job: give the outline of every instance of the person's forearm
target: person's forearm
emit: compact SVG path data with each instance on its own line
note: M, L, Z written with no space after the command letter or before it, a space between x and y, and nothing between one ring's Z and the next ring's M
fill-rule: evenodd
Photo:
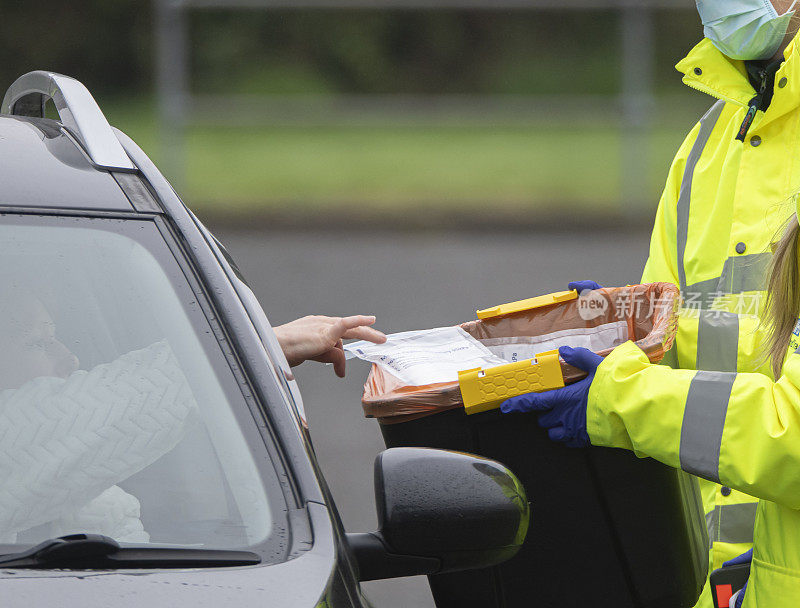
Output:
M600 366L589 394L587 413L587 429L593 445L631 449L641 456L650 456L666 464L726 485L751 495L795 508L800 508L800 391L800 354L791 355L781 379L776 383L760 373L740 374L671 369L649 363L646 356L632 343L627 343L613 352Z
M645 354L632 342L627 342L613 351L598 368L590 390L587 405L587 430L593 445L623 448L634 451L638 454L655 458L673 467L680 467L679 450L682 417L688 389L695 372L688 370L674 370L668 367L651 364Z
M305 360L300 355L300 343L292 331L287 330L286 326L276 326L274 331L282 351L286 357L289 364L292 367L299 365Z

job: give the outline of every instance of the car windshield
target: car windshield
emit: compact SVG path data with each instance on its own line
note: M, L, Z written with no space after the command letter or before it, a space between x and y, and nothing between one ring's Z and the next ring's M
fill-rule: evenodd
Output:
M222 548L253 547L275 541L286 507L262 437L207 317L207 312L154 221L11 216L0 219L0 433L0 544L27 544L73 533L105 534L121 543Z

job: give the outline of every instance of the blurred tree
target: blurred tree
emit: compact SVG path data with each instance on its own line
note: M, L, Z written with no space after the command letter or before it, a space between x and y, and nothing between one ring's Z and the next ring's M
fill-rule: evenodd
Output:
M511 11L227 10L199 10L191 12L190 27L193 87L204 92L299 93L343 92L361 94L404 93L612 94L619 88L617 15L609 11ZM0 28L0 87L29 69L49 69L76 76L97 92L140 95L151 92L154 53L152 2L129 0L41 0L35 3L3 0ZM659 11L657 47L659 86L665 90L676 90L680 82L671 67L702 34L693 11Z
M611 94L620 88L618 15L611 11L456 11L278 10L257 12L205 11L192 14L193 80L199 91L236 88L245 92L316 92L331 91L366 94L395 93L478 93L543 94L578 93ZM703 34L694 11L658 11L657 53L660 79L668 89L677 90L680 81L671 68Z
M19 75L32 69L45 69L57 71L80 78L92 90L109 93L139 91L149 86L153 52L151 3L131 0L85 0L24 2L16 0L3 0L0 10L0 58L0 86L7 86Z

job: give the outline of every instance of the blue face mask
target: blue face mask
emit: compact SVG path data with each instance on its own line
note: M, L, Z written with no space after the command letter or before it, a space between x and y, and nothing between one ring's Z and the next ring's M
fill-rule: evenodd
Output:
M785 15L778 15L770 0L695 0L704 28L704 35L724 54L732 59L745 60L763 60L771 58L778 50L785 37L798 0L794 1Z

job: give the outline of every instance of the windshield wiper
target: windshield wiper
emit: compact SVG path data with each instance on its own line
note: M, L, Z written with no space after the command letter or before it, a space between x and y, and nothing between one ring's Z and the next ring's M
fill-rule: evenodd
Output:
M75 534L45 541L25 551L10 554L0 555L0 568L5 569L17 568L36 569L97 569L209 567L255 565L261 562L260 555L247 551L192 548L148 547L121 547L118 542L109 537L96 534Z

